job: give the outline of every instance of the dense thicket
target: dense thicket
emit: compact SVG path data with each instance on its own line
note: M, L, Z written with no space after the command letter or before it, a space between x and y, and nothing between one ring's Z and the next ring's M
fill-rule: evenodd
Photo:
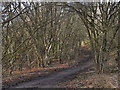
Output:
M84 41L85 34L85 30L83 25L80 20L79 16L75 12L71 13L67 11L68 10L58 5L63 5L59 3L3 3L5 4L3 10L3 33L2 31L3 39L2 43L3 49L3 53L2 51L3 56L2 59L3 69L4 71L8 71L9 69L9 73L12 73L12 71L17 70L22 70L22 68L43 67L45 67L51 64L54 59L59 59L59 62L62 63L69 61L70 59L78 57L80 54L81 46L81 42Z
M2 36L3 34L2 43L2 58L3 72L9 71L9 73L13 73L11 72L15 70L19 70L21 71L24 67L28 68L37 67L45 67L51 64L54 59L59 59L60 63L63 63L68 61L72 59L79 58L81 51L81 45L82 41L87 41L89 38L89 44L94 57L94 61L96 66L96 69L98 73L104 72L104 69L110 53L114 52L116 56L115 57L118 62L118 66L119 64L120 57L119 53L120 53L119 48L120 44L119 40L120 22L120 17L119 13L120 9L120 3L64 3L44 3L24 2L13 2L9 3L5 2L7 3L2 3Z

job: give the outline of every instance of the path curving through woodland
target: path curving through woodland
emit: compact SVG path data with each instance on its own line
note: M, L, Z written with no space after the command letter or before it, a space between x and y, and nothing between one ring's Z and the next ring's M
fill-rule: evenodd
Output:
M50 74L45 77L38 77L37 79L21 83L17 84L18 85L11 87L14 88L57 88L57 83L61 81L66 79L68 77L74 75L78 73L83 72L93 66L92 58L89 54L87 57L83 58L82 62L78 63L78 65L68 68L65 69L61 71L53 73Z

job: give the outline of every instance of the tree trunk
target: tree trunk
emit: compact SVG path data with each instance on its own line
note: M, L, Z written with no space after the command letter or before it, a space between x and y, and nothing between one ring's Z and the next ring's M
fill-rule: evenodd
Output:
M118 85L120 88L120 8L119 11L119 16L118 14L119 18L118 23L119 28L118 33L118 48L117 46L118 50L117 52L118 58L117 56L118 69Z

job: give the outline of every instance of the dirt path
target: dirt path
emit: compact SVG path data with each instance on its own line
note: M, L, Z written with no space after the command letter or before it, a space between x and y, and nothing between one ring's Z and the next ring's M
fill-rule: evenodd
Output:
M37 79L27 82L19 83L18 85L11 87L14 88L57 88L57 86L56 86L58 82L59 82L66 79L68 76L71 76L79 72L83 72L84 70L89 69L92 65L93 67L93 63L91 59L91 56L87 56L89 57L85 57L84 60L77 65L73 67L65 69L59 72L52 73L45 77L38 77Z

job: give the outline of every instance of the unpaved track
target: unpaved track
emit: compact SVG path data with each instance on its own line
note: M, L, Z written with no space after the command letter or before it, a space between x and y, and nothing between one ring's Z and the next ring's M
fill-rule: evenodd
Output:
M91 56L87 56L89 57L85 57L83 61L84 62L79 63L77 66L66 69L59 72L54 73L42 78L38 77L37 79L27 82L19 83L18 85L11 87L14 88L57 88L57 86L56 86L58 82L59 82L66 79L66 78L75 74L79 72L80 74L80 72L84 72L85 70L91 68L89 67L93 66L93 63L91 59Z

